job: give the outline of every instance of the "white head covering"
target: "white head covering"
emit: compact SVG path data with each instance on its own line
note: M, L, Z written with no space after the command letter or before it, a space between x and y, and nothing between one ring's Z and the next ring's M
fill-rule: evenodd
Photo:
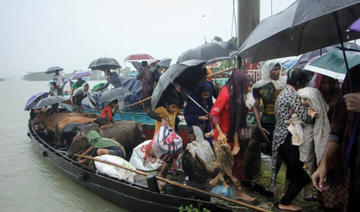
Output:
M282 68L281 63L277 60L267 60L263 65L260 70L261 70L261 80L256 83L253 87L254 88L262 87L270 82L274 83L275 89L281 89L285 88L286 84L286 77L280 76L278 80L272 80L270 76L270 71L277 65L279 65L281 69Z

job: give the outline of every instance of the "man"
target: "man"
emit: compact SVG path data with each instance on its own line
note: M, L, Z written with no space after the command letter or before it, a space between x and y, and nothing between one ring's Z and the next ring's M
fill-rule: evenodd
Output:
M322 159L318 168L312 176L313 184L320 192L328 191L335 183L339 184L344 183L350 173L350 189L348 197L348 204L347 211L356 211L357 203L360 199L360 138L359 134L360 104L360 83L358 83L360 79L360 65L357 65L350 70L346 75L343 84L340 96L339 97L332 117L330 137ZM340 182L332 182L328 172L331 168L336 169L338 174L340 176Z
M81 87L86 81L81 78L78 78L76 82L72 85L70 96L70 100L72 101L72 99L74 92L76 89Z
M81 104L82 100L86 97L90 97L89 98L92 104L96 107L96 105L95 101L92 97L89 91L89 87L88 83L86 83L81 87L76 89L72 98L72 108L73 112L82 112L83 110L81 106L82 102Z
M138 74L136 78L141 81L142 85L142 97L143 99L148 97L152 95L153 82L152 73L149 68L147 61L142 61L141 66L142 64L142 68L138 69ZM146 113L150 111L151 110L150 103L151 103L149 100L144 103L144 109Z
M263 66L261 70L262 80L258 81L253 87L253 96L255 100L253 109L255 118L257 125L256 129L254 131L247 147L244 154L244 165L246 168L255 153L260 154L259 150L259 146L260 142L266 142L266 147L265 154L271 155L272 140L276 122L275 117L275 102L277 97L286 85L285 81L280 78L281 65L274 60L266 62ZM263 112L260 118L261 107L260 106L260 102L264 103L263 104ZM276 182L271 182L272 186L274 186ZM257 167L258 169L261 167Z
M56 71L55 75L53 79L56 83L57 93L57 95L62 96L62 88L61 88L64 82L64 78L63 77L59 72L60 71Z

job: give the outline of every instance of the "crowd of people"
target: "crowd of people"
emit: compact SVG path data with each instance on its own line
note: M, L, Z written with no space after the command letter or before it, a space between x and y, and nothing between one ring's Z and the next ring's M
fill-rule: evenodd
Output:
M202 80L193 92L185 91L177 84L171 84L163 96L163 102L152 111L149 100L142 107L155 121L154 139L164 135L173 136L174 150L164 157L157 153L161 148L152 143L148 146L147 157L154 157L164 162L159 175L165 178L172 165L182 151L185 174L198 183L204 184L204 173L208 174L208 184L215 186L221 183L232 182L238 198L252 203L256 199L243 191L240 183L245 177L245 170L254 154L258 153L260 145L266 145L262 152L272 157L272 172L269 190L273 192L276 188L276 179L282 163L286 164L286 177L280 201L274 205L282 210L299 211L301 207L292 203L301 190L312 181L313 185L318 191L313 190L313 197L318 200L324 209L338 209L347 207L351 209L360 197L360 151L359 138L360 86L358 82L360 78L359 65L350 70L342 83L330 77L319 74L312 74L301 69L290 69L283 77L281 64L273 60L264 63L261 69L261 80L254 83L250 77L240 70L233 70L227 82L219 92L209 79ZM92 103L96 105L89 92L89 85L80 78L72 87L70 95L74 111L81 112L81 100L88 96ZM140 81L142 88L142 99L150 97L156 83L147 63L143 62L136 79ZM185 139L176 140L177 127L182 109L188 129L188 142L183 142L179 150L177 143ZM116 100L104 107L101 117L113 123L113 115L119 108ZM123 83L117 72L105 71L108 82L115 87L122 87ZM250 135L247 135L247 117L249 111L253 111L257 126ZM189 155L197 155L201 158L201 153L210 156L200 159L201 163L189 163ZM55 79L58 95L61 95L62 76L57 73ZM244 135L250 138L244 151L240 151ZM190 143L207 141L203 148L196 148ZM215 165L210 167L210 159ZM159 136L159 131L164 134ZM135 97L133 101L140 99Z

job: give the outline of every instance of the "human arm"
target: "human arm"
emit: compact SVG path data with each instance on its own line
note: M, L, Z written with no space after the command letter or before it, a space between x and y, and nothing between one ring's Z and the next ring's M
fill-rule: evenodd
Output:
M314 187L318 190L322 192L328 189L328 187L326 184L326 179L328 167L328 165L332 160L339 147L339 144L330 140L327 144L326 148L319 166L312 176L312 180Z
M226 87L224 86L214 104L210 112L210 122L212 126L213 129L218 133L218 137L217 140L222 141L220 140L225 140L226 142L226 136L223 132L220 125L220 117L224 110L226 105L229 104L229 94Z
M266 129L262 127L260 116L260 99L256 98L258 99L255 99L255 101L253 109L254 114L257 125L260 131L266 140L266 141L270 142L269 138L268 137L269 133L270 134Z
M290 104L291 108L298 117L301 120L306 123L310 123L312 119L313 118L317 115L317 111L311 108L306 108L303 104L302 106L300 96L295 93L290 97Z
M344 98L347 110L358 113L360 113L360 92L355 92L357 93L349 93L345 95L344 94Z

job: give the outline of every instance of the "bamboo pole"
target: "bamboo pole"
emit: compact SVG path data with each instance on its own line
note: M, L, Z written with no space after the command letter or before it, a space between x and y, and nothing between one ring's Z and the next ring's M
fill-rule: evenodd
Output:
M156 175L156 179L163 182L182 188L194 191L195 192L203 194L220 199L239 205L256 210L256 211L265 212L270 212L270 211L254 205L237 200L232 199L221 195L216 194L196 188L176 182ZM112 165L116 167L121 168L134 173L145 176L149 176L150 175L146 173L138 170L134 170L120 165L115 163L96 158L89 156L85 155L73 154L77 157L84 158L90 160L92 160L107 164ZM57 151L63 153L65 152L63 151Z

